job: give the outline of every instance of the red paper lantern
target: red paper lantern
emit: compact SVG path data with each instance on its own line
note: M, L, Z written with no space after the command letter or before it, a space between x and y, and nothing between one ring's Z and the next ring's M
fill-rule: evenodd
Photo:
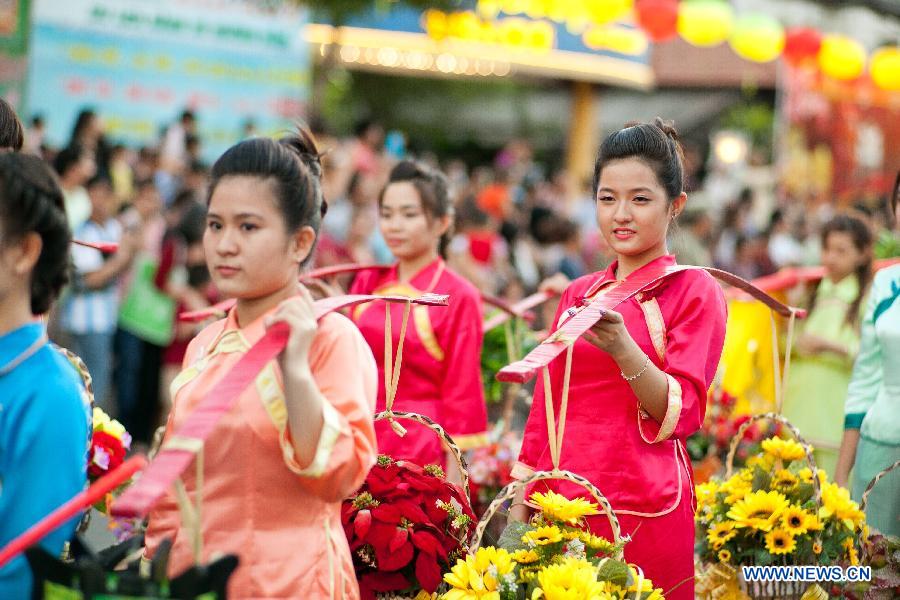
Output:
M678 9L678 0L635 0L635 16L637 22L651 40L655 42L662 42L674 38L677 33Z
M791 28L786 33L785 44L783 52L783 57L787 63L796 66L806 62L810 62L816 59L822 43L822 34L817 30L810 28Z

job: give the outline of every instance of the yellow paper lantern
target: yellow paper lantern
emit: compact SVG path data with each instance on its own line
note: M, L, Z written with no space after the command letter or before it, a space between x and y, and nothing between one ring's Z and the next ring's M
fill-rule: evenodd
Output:
M731 47L738 55L747 60L764 63L774 60L780 56L785 44L785 32L781 24L774 18L764 15L748 15L737 20L730 41Z
M726 40L731 32L733 24L733 11L730 5L719 0L685 0L679 6L677 29L682 38L693 45L703 47L715 46Z
M630 12L633 8L634 0L586 0L585 5L588 19L595 24L601 25L615 21L621 18Z
M858 78L863 72L866 62L866 51L860 43L848 37L840 35L827 35L823 39L818 56L819 66L824 74L834 79L846 81Z
M872 79L877 86L882 89L892 91L900 91L900 47L895 46L880 48L873 53L870 62L870 72Z

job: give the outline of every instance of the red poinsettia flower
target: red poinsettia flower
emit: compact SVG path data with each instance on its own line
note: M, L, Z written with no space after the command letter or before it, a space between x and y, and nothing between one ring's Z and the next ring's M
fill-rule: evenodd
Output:
M474 525L474 516L461 489L445 480L440 469L433 467L424 468L408 461L394 461L381 456L356 496L345 501L341 513L341 520L353 555L354 565L363 598L374 598L376 593L408 593L423 590L433 593L440 584L444 575L463 551Z

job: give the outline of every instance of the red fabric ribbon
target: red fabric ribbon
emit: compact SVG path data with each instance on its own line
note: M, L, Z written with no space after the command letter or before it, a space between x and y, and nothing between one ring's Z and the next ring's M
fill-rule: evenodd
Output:
M187 419L174 433L173 438L195 440L200 444L212 433L221 417L232 408L241 392L253 381L266 364L277 357L286 346L290 331L285 323L275 323L265 334L237 363L231 371L215 385L211 389ZM164 445L139 480L115 500L110 509L112 515L130 517L143 517L195 459L195 452L182 448L168 448ZM415 299L398 296L354 295L327 298L314 302L316 318L320 319L334 311L370 301L407 302L431 306L446 306L449 301L448 295L427 294Z
M626 300L674 275L683 271L697 269L705 270L718 279L753 296L780 314L788 317L792 312L799 318L805 317L806 312L800 309L788 307L747 281L730 273L712 268L677 265L661 267L645 268L632 274L615 287L591 301L524 358L501 369L497 375L498 381L524 383L533 378L540 369L546 366L566 349L570 343L583 335L608 311L613 309Z
M10 542L0 553L0 567L4 566L8 561L38 542L61 525L84 510L102 499L109 493L126 481L135 473L146 465L146 458L142 455L135 455L123 463L114 470L98 480L86 490L80 493L55 510L24 533Z

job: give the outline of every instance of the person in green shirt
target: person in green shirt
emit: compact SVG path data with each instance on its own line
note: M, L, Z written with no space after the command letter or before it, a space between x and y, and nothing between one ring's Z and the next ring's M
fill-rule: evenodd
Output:
M878 271L874 279L863 322L860 352L855 364L846 400L844 431L835 479L838 484L845 486L850 482L853 499L859 501L869 482L880 472L900 459L900 264ZM886 534L900 537L900 470L894 470L878 483L869 497L866 512L868 525ZM900 172L894 185L892 208L895 218L895 232L900 229Z
M822 263L826 274L815 287L809 305L809 317L802 323L796 345L783 408L784 416L799 429L806 439L814 446L817 465L833 479L843 430L842 424L845 398L860 341L861 306L871 278L872 252L872 234L864 222L852 216L840 215L828 222L822 230Z

